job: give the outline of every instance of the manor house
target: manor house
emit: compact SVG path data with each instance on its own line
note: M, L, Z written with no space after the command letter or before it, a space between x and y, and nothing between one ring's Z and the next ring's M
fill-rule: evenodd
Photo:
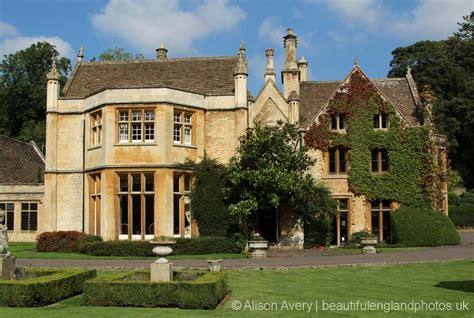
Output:
M274 70L274 50L265 50L267 61L263 87L256 98L252 98L247 89L248 68L245 48L242 44L236 56L214 57L171 58L163 45L156 50L156 59L123 61L84 61L81 49L72 73L60 96L59 74L54 64L47 77L47 121L45 187L42 211L38 218L37 232L61 230L76 230L101 236L105 239L149 239L157 235L191 237L199 235L199 226L194 219L188 195L193 189L191 172L180 165L187 158L198 161L205 153L225 163L235 152L239 137L257 122L271 126L280 121L299 124L302 137L326 112L329 101L357 74L367 79L382 99L394 107L393 115L381 112L374 116L374 128L382 133L390 127L394 115L407 127L421 127L428 122L423 119L424 107L410 72L404 78L368 79L358 65L354 65L345 79L340 81L308 81L307 76L307 62L303 57L297 60L297 37L291 28L284 38L286 58L281 77L283 91L275 84L278 80ZM343 244L354 231L369 229L386 241L390 238L390 214L399 202L385 198L368 198L351 190L348 179L352 167L348 149L326 147L310 151L318 161L312 170L313 177L328 185L338 203L333 244ZM288 211L266 218L261 231L268 240L284 245L302 245L303 232L298 220ZM375 149L367 159L367 171L376 177L390 174L390 149ZM328 129L346 135L346 117L342 114L332 114ZM446 149L443 137L439 135L436 150L445 156ZM447 212L447 200L443 199L440 208Z

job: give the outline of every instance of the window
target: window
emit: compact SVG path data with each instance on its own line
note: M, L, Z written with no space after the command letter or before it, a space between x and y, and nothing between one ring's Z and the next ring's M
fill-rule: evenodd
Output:
M153 142L155 139L155 111L153 110L140 109L136 110L126 109L128 110L119 110L118 119L118 139L120 143L130 143Z
M187 112L179 111L175 111L173 117L173 124L174 122L173 131L173 140L175 144L179 144L190 145L192 144L192 114Z
M132 172L130 173L122 173L118 174L118 180L117 185L118 191L117 193L119 201L119 239L149 239L153 238L155 225L154 218L154 197L155 185L153 172Z
M100 173L98 174L93 174L89 176L89 191L90 195L89 208L89 234L94 235L100 235L101 215L101 177Z
M192 225L191 204L190 197L192 185L192 179L190 174L174 174L173 181L173 208L174 212L173 223L173 232L174 236L179 237L184 237L189 238L192 234Z
M37 231L37 220L38 204L36 203L21 203L21 230L24 231Z
M332 231L333 237L331 243L339 246L344 244L348 242L349 234L349 198L336 198L337 208L337 213L334 220L333 225L333 233Z
M392 202L388 200L377 200L370 203L371 207L371 230L373 234L378 236L380 240L382 240L388 243L392 243L391 228L391 222Z
M91 127L90 134L90 146L93 147L100 146L102 141L102 111L97 111L99 112L92 113L90 116L90 123Z
M371 170L373 174L377 174L378 175L386 173L389 171L389 161L388 154L387 150L383 149L373 149L371 153Z
M328 149L328 168L329 174L347 174L349 165L347 153L348 152L346 148L338 147L333 147Z
M342 131L346 129L346 119L345 114L341 114L335 114L331 115L331 130L336 131Z
M0 203L0 210L2 210L5 212L4 223L7 227L8 230L14 230L14 203Z
M374 115L373 120L373 124L375 129L383 129L388 128L389 123L388 118L388 114L383 112Z

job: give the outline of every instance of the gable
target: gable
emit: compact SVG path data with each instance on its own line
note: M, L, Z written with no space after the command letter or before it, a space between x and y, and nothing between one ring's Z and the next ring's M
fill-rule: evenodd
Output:
M249 114L250 124L252 127L255 120L263 124L275 124L279 120L286 122L288 121L288 113L289 109L288 104L279 91L274 82L270 80L266 82L251 108Z
M264 125L275 125L279 121L287 122L288 121L287 117L283 114L275 102L269 97L264 104L260 112L257 114L252 122L258 122Z
M416 88L411 87L407 78L369 79L356 65L344 81L302 82L300 88L301 103L300 108L300 114L304 117L300 124L301 127L307 128L312 124L319 114L325 110L330 100L343 85L347 83L352 74L356 71L360 72L373 86L378 94L392 104L397 112L406 122L412 126L420 126L420 120L417 114L417 93Z

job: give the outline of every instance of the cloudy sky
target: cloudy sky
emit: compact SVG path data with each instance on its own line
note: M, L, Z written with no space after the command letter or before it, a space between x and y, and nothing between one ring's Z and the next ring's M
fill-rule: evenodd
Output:
M250 65L250 89L255 96L263 81L266 48L275 48L275 67L280 70L284 59L282 37L290 26L298 36L298 57L304 55L309 64L309 80L343 79L356 58L369 77L385 77L388 72L392 49L422 40L436 40L448 37L457 29L457 23L474 8L472 0L379 0L281 0L277 1L263 0L33 0L0 0L0 55L8 54L27 47L36 41L48 41L56 46L61 55L68 57L74 61L78 47L84 46L86 60L96 57L108 48L121 47L130 52L142 54L148 58L153 58L157 47L162 43L168 47L168 57L236 55L241 39L245 42Z

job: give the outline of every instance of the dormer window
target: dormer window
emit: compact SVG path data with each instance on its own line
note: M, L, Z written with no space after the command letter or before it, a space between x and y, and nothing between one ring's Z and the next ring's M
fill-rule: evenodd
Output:
M345 114L341 114L343 113L339 114L335 114L331 115L331 124L330 126L331 130L335 131L339 131L347 129L346 128L346 119Z
M382 113L376 114L374 115L373 120L373 124L375 129L384 129L388 128L389 121L388 120L388 114L384 112L380 112Z

